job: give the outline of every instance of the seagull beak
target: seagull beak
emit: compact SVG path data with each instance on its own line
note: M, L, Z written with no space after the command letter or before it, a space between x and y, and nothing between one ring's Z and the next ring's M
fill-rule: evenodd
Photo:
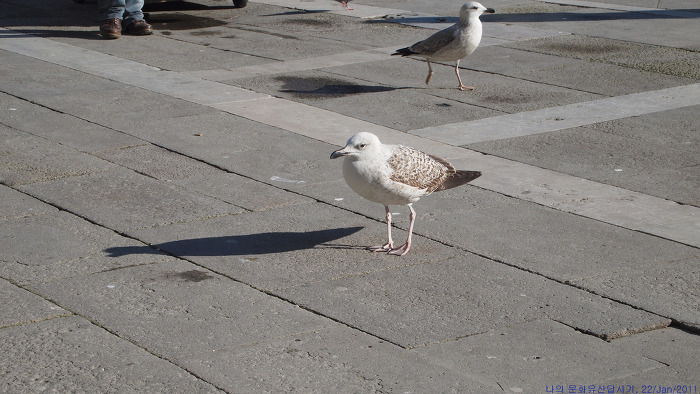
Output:
M345 148L342 148L331 153L330 158L330 159L334 159L345 156L349 154L350 153L346 151Z
M484 11L487 13L495 13L495 10L492 8L488 8Z

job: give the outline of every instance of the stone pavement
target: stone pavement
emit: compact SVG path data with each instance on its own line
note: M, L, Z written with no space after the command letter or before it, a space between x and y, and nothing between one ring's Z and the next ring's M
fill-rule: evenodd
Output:
M498 13L484 16L484 37L480 49L462 63L462 79L478 89L461 93L449 64L437 65L431 86L424 85L426 63L388 55L454 22L459 4L452 1L354 0L352 12L329 0L252 0L245 9L235 9L228 0L148 3L145 8L156 34L105 41L97 35L95 4L44 0L0 0L0 293L4 302L0 308L0 392L306 392L331 393L410 392L697 393L700 388L700 37L700 8L695 0L623 0L483 1ZM358 131L372 131L385 142L406 144L449 159L458 168L484 172L473 184L432 195L418 202L415 245L405 258L364 251L384 238L383 207L362 200L347 187L330 153ZM395 206L396 240L405 236L407 209Z

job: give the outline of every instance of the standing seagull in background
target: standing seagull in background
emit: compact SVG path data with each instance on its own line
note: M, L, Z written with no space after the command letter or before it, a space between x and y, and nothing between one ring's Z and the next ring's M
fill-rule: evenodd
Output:
M457 170L445 160L406 146L382 144L376 135L365 132L360 132L350 138L344 148L332 152L330 159L344 157L342 168L343 175L348 185L361 196L369 200L384 205L386 214L388 241L385 245L369 247L368 249L375 252L387 252L393 255L405 255L410 249L416 213L412 207L412 203L433 192L453 188L467 183L479 177L482 172ZM407 243L395 249L391 234L391 213L388 205L408 205L410 211Z
M431 61L456 61L455 72L457 76L460 90L474 90L474 87L463 85L459 72L459 64L460 60L471 54L479 45L482 35L482 25L479 17L483 12L494 13L494 9L485 7L477 2L467 2L460 8L460 21L454 25L438 32L424 40L416 43L409 47L399 49L391 55L412 56L422 57L426 59L429 69L429 73L426 79L428 85L434 73L431 66Z
M348 3L352 0L335 0L338 2L342 4L345 9L349 10L353 10L353 8L349 8Z

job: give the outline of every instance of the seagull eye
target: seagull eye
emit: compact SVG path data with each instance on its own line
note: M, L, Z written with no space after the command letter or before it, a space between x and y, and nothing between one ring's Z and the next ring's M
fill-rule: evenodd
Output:
M366 146L366 144L362 143L364 144L359 144L358 147L360 149L364 149Z

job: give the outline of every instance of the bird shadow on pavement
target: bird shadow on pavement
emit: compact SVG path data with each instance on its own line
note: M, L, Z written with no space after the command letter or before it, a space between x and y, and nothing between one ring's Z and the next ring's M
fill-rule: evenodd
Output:
M365 85L359 84L349 81L326 77L299 77L281 76L275 78L283 83L282 89L279 92L289 93L299 98L313 99L342 97L351 95L392 91L402 88L388 86L374 85Z
M252 234L186 239L145 246L112 247L105 249L110 258L136 254L152 254L156 251L162 251L175 256L227 256L268 254L290 252L318 247L345 249L354 247L347 245L329 243L348 236L360 231L364 227L348 227L305 232L268 232Z

